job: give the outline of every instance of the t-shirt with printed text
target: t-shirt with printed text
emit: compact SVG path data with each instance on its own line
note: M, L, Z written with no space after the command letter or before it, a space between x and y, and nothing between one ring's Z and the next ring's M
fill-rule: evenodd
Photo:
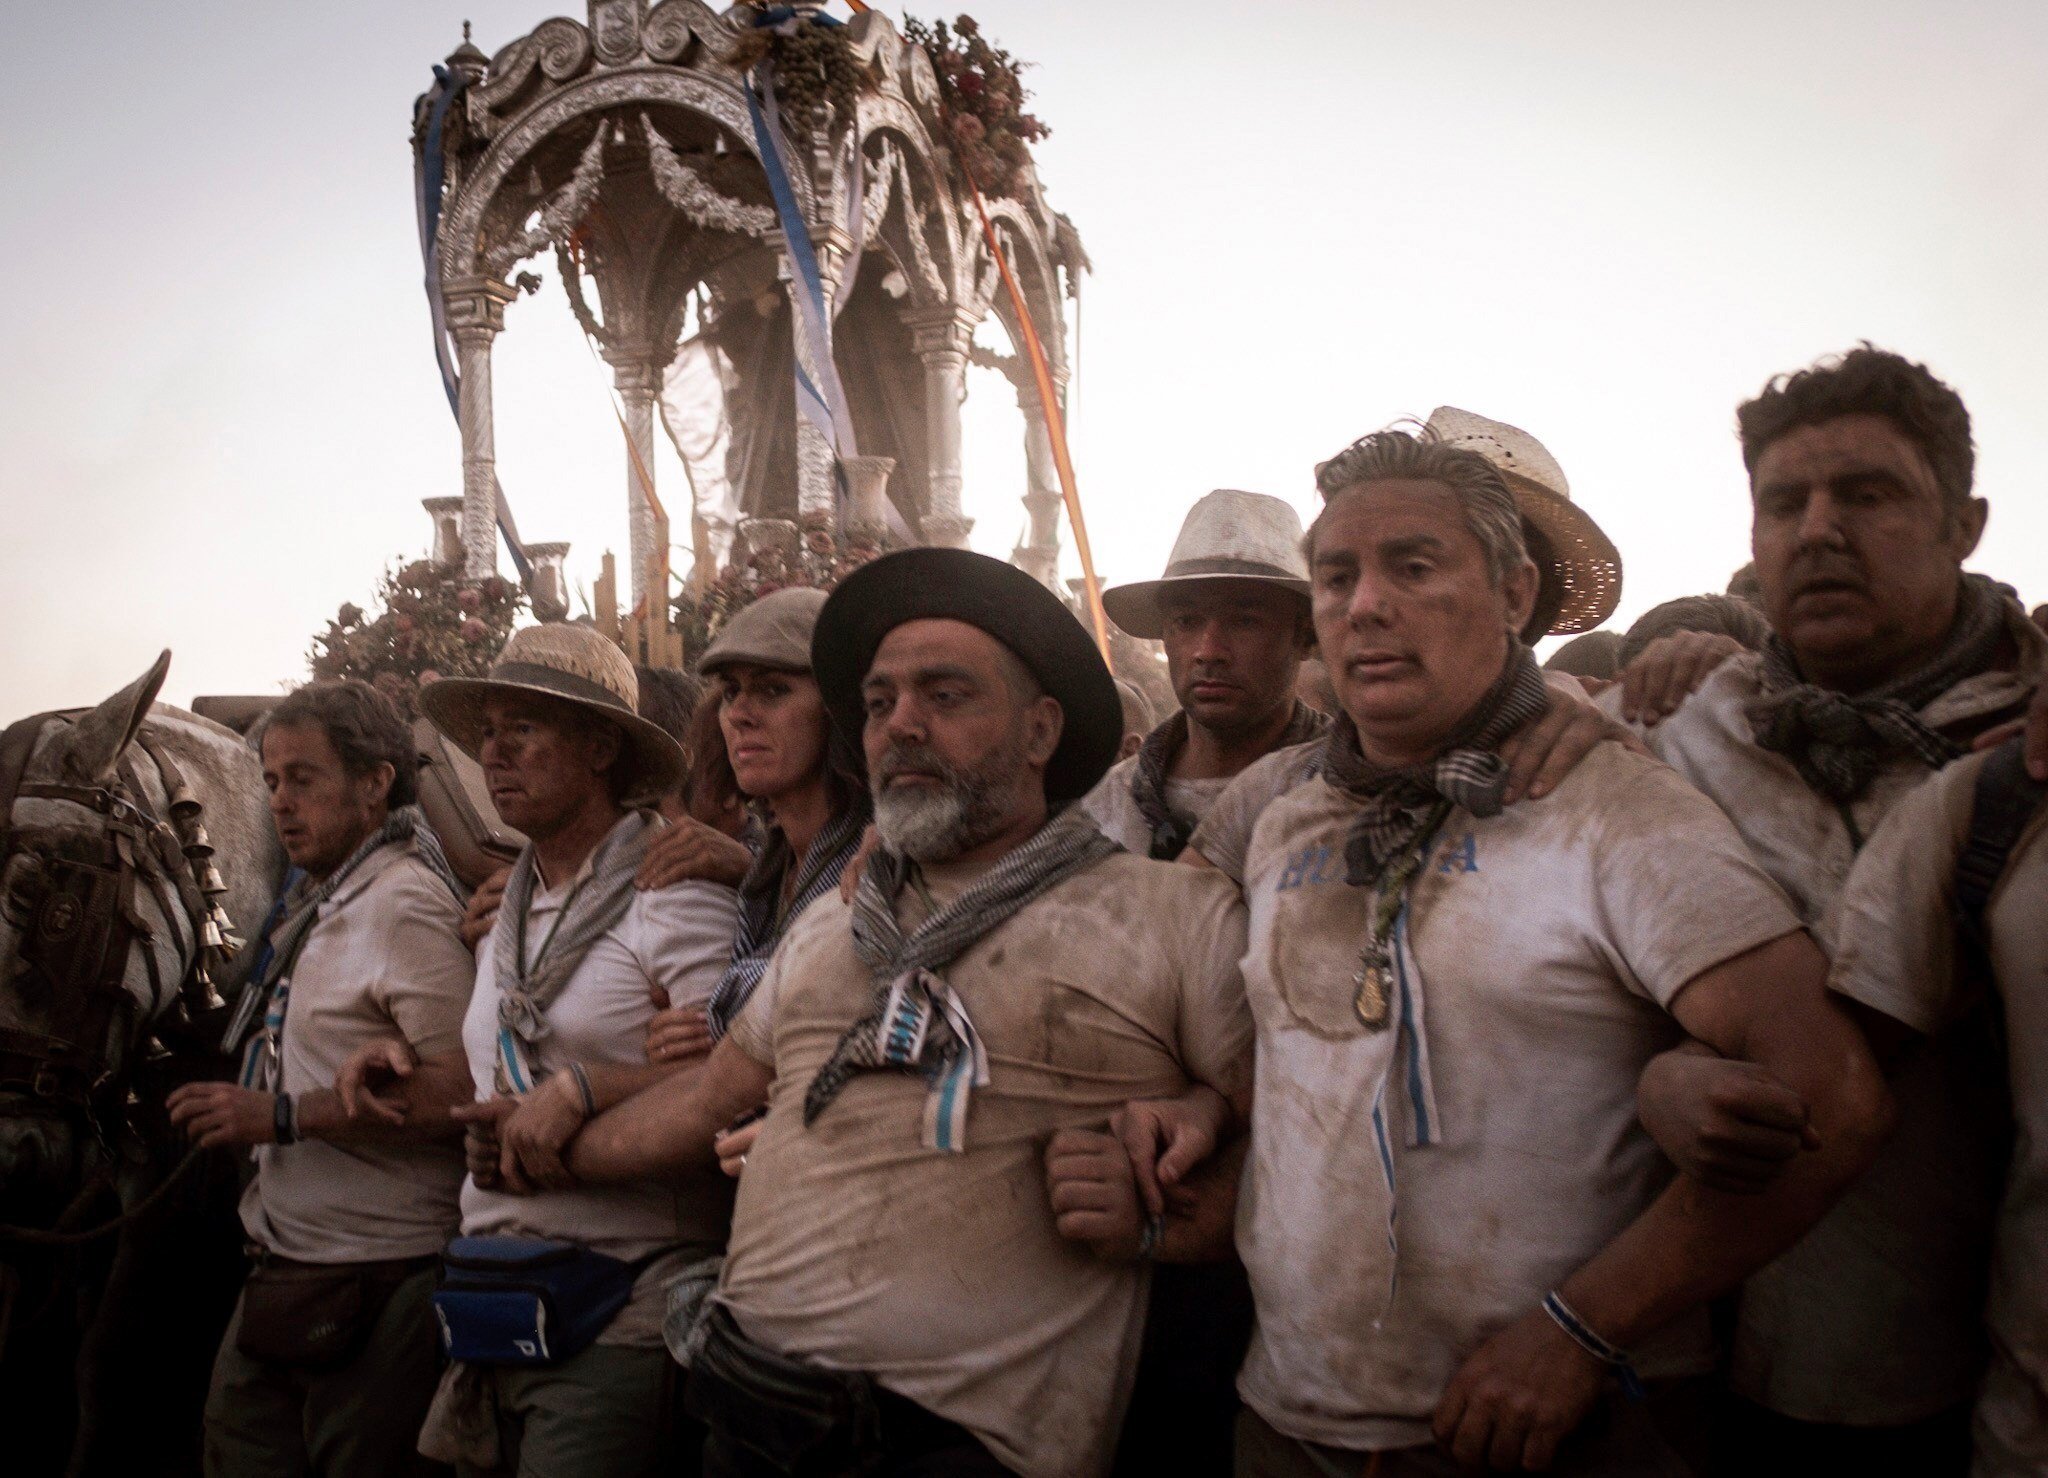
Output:
M1258 1305L1257 1333L1238 1386L1248 1405L1287 1436L1359 1451L1428 1443L1431 1416L1456 1369L1493 1333L1523 1315L1641 1214L1671 1177L1668 1163L1636 1121L1636 1082L1643 1065L1683 1036L1667 1010L1682 988L1709 969L1800 928L1796 916L1718 811L1660 764L1609 744L1596 749L1548 796L1482 819L1454 809L1436 836L1395 931L1396 965L1385 1016L1360 1009L1359 970L1374 894L1346 882L1345 842L1359 804L1319 778L1297 785L1268 806L1255 827L1244 874L1251 928L1244 978L1258 1027L1256 1107L1236 1233ZM1713 1365L1703 1310L1658 1333L1633 1352L1645 1377L1696 1374Z

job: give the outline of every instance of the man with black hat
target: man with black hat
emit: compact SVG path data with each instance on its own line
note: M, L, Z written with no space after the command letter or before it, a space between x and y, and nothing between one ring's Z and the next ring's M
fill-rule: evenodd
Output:
M1052 1202L1043 1185L1041 1147L1060 1130L1104 1121L1129 1101L1177 1097L1205 1116L1204 1148L1244 1113L1251 1031L1236 968L1244 940L1242 907L1226 880L1124 854L1074 805L1108 767L1122 727L1114 683L1081 627L1045 588L1008 565L960 550L918 549L887 556L847 577L818 620L812 666L838 721L862 732L880 838L851 903L823 897L796 922L749 1003L698 1076L651 1092L588 1125L571 1148L570 1169L585 1179L636 1177L708 1161L715 1132L766 1096L771 1107L742 1179L728 1259L691 1365L689 1404L711 1427L705 1471L726 1476L808 1471L1089 1474L1105 1471L1135 1358L1145 1278L1137 1252L1172 1254L1149 1235L1106 1260L1061 1237L1056 1223L1096 1208ZM1131 1196L1128 1174L1095 1194Z

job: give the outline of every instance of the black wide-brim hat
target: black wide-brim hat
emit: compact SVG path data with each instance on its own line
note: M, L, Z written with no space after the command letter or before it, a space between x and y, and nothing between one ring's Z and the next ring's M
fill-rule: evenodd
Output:
M1054 805L1074 800L1090 791L1115 760L1123 732L1122 706L1111 674L1085 627L1051 591L1023 571L999 560L970 551L945 548L915 548L884 555L847 575L819 612L812 640L812 670L834 719L858 750L866 719L860 688L884 637L897 626L918 619L953 619L981 629L1015 653L1064 711L1064 730L1044 775L1047 800Z

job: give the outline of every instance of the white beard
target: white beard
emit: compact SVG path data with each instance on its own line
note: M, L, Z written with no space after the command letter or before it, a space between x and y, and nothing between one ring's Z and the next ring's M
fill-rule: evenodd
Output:
M879 837L890 850L920 863L943 862L957 855L969 845L967 808L959 790L950 785L938 790L922 787L884 791L875 797L874 820Z

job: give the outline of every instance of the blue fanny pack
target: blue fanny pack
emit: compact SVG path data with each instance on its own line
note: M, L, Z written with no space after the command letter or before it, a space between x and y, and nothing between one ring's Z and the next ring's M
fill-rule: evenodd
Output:
M443 1253L440 1287L432 1299L445 1355L454 1360L491 1365L546 1365L570 1358L591 1344L628 1302L638 1276L661 1252L631 1263L572 1243L537 1238L483 1236L455 1238Z

